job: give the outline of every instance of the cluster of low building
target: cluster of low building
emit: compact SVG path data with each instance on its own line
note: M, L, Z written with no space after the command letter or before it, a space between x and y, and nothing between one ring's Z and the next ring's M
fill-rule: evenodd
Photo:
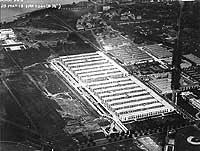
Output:
M81 16L81 18L77 20L76 27L77 30L85 30L94 28L106 26L107 25L105 21L103 21L100 15L101 14L94 14L88 13L88 14Z
M172 93L171 83L172 77L171 72L166 72L164 73L160 73L149 75L147 75L151 78L150 79L148 82L151 86L161 94L167 94ZM198 88L199 86L199 82L194 79L189 78L183 74L181 74L181 78L180 83L181 87L179 88L184 91L188 89L194 88Z
M187 92L182 92L181 94L184 99L189 101L189 102L191 105L199 110L200 110L200 98L193 93L189 91L185 91Z
M142 19L142 16L140 15L136 15L133 13L132 13L129 11L121 13L116 12L118 11L112 10L110 10L104 14L105 17L110 20L125 22L130 21L137 21Z
M9 28L11 29L0 29L0 42L2 46L6 51L10 51L21 50L26 49L26 48L22 42L18 41L14 32L13 29Z

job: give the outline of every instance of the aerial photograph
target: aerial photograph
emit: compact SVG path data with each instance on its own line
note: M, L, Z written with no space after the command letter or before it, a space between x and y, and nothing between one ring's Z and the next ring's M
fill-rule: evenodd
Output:
M0 151L200 151L200 0L0 0Z

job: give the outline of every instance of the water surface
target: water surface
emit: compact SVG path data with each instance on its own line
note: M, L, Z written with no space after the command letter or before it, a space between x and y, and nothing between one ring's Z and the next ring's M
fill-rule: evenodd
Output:
M0 0L1 4L3 8L2 7L0 11L1 22L5 21L7 22L12 21L15 17L13 16L19 15L24 13L33 11L38 9L37 7L31 8L22 8L18 7L20 5L19 4L23 4L24 7L27 5L32 4L36 5L47 4L70 4L74 2L87 1L85 0L19 0L19 2L14 2L14 0L11 0L11 2L5 2L9 0ZM8 4L17 4L19 5L18 6L14 8L8 8L4 8L5 5L8 7Z

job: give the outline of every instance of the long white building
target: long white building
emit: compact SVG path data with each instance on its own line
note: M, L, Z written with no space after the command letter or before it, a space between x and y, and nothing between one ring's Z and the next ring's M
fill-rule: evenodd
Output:
M105 109L114 114L122 121L137 120L143 118L166 113L174 111L174 108L167 102L153 91L132 75L129 75L127 71L125 70L102 52L94 52L96 53L91 53L75 55L66 56L57 58L52 60L52 65L67 78L70 76L76 81L98 102L102 104Z
M0 42L2 40L6 40L8 38L12 38L10 39L15 38L16 38L16 36L13 30L11 29L0 29Z

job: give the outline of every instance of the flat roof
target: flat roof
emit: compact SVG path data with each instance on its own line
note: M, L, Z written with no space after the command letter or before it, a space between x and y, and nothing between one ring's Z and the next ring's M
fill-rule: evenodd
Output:
M4 33L7 32L5 33L9 32L13 32L13 29L9 28L7 29L0 29L0 33Z
M193 54L186 54L188 55L183 55L184 57L197 65L200 65L200 58L196 56Z
M0 29L0 40L5 40L7 37L8 34L10 38L15 38L16 37L13 30L10 28L8 29Z
M6 52L7 51L11 51L22 50L22 46L25 50L26 49L24 45L20 45L18 46L11 46L5 47Z
M172 57L172 53L166 48L162 47L162 45L160 44L155 44L153 45L148 45L143 47L145 51L149 52L151 54L157 58L160 59L165 58Z
M22 42L19 42L12 39L6 39L5 41L4 39L2 46L16 45L23 44Z
M52 64L53 63L59 62L59 66L61 65L64 70L66 70L68 73L61 71L60 72L67 75L69 73L100 103L108 110L115 114L123 121L131 120L131 118L138 119L143 117L138 115L143 114L149 116L153 116L154 114L158 114L166 112L171 112L175 109L171 105L153 91L132 75L129 75L127 71L116 63L102 52L98 52L94 53L89 53L81 55L75 55L57 58L52 60ZM99 59L90 59L95 56L98 56ZM79 61L72 61L73 57L74 58ZM127 111L127 114L120 114ZM104 66L104 68L99 68L100 66ZM142 111L145 110L145 112Z

